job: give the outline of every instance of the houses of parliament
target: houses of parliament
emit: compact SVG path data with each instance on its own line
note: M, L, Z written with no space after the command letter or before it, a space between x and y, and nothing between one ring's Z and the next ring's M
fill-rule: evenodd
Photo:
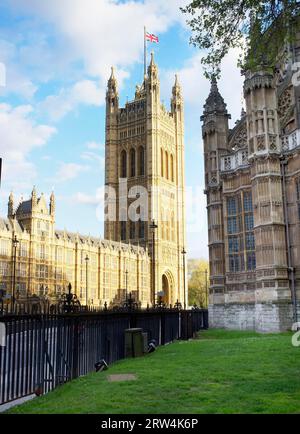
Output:
M106 213L105 228L105 240L57 229L55 225L55 197L52 192L48 205L43 194L39 195L34 187L30 198L15 203L13 193L9 197L7 218L0 219L0 289L3 301L8 301L13 294L17 300L35 295L39 296L56 297L65 292L69 282L82 305L102 306L106 303L110 306L121 304L129 292L142 307L155 303L158 297L167 305L174 305L176 301L184 302L185 277L183 252L185 244L184 161L184 126L182 93L177 76L172 91L170 112L165 108L160 99L160 84L157 66L153 54L142 84L136 87L134 99L120 108L117 82L113 69L107 85L106 104L105 185L108 191L114 191L115 213L113 220ZM143 188L145 206L140 205L137 210L138 218L129 219L130 208L140 197ZM107 194L105 206L110 208L112 197Z
M207 203L210 269L210 325L223 328L252 329L265 332L289 329L299 319L300 281L300 86L298 73L300 57L300 38L292 43L287 43L279 54L277 67L272 71L259 68L254 72L246 72L244 84L245 109L233 128L229 129L230 114L214 79L202 115Z

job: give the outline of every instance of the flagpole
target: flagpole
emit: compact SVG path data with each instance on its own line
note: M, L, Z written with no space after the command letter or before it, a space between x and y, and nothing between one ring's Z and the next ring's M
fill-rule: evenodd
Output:
M144 78L146 75L146 68L147 54L146 37L146 26L144 26Z

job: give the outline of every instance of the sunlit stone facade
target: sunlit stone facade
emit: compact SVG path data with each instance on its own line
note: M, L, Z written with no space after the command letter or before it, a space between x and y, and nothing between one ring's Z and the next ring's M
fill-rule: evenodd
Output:
M77 294L81 303L92 306L119 304L125 299L126 288L145 307L149 301L150 291L150 260L147 251L141 247L122 243L104 240L65 231L59 231L55 229L55 197L51 194L49 208L43 195L38 198L34 189L29 200L23 201L14 208L13 194L10 195L8 207L8 219L0 219L0 287L6 295L12 294L15 286L15 298L21 299L29 295L46 295L50 297L54 297L67 290L67 285L71 283L73 292ZM12 243L17 236L16 250ZM14 266L16 265L15 282L14 286Z
M18 300L33 295L55 297L66 291L69 283L83 305L98 306L122 304L129 293L143 306L157 301L158 295L167 305L174 304L178 300L183 303L185 278L182 251L185 244L184 161L184 142L183 98L177 76L172 90L171 111L167 111L160 99L160 87L157 68L151 55L151 62L142 85L136 87L135 99L123 108L119 108L119 99L116 79L113 72L108 82L106 98L106 137L105 184L114 190L116 197L116 218L105 222L105 240L66 231L60 231L55 228L55 197L51 193L49 207L43 195L38 197L34 187L30 199L16 204L12 193L9 198L7 219L0 219L0 289L6 298L14 294ZM137 197L130 195L130 189L141 186L145 189L147 197L147 211L143 219L122 221L119 213L128 216L129 207ZM126 197L121 197L119 178L127 183ZM154 236L155 252L153 246L152 219L158 224ZM122 199L126 199L124 208L119 210ZM16 249L13 242L17 236Z
M246 103L246 111L242 110L242 117L231 131L228 126L229 114L216 82L212 82L211 91L205 105L202 118L205 162L205 178L207 201L210 268L210 324L217 327L245 329L255 329L261 331L276 331L288 329L298 318L300 291L300 88L294 66L300 59L300 41L293 47L286 47L281 54L277 71L273 74L264 70L246 74L244 85L244 95Z

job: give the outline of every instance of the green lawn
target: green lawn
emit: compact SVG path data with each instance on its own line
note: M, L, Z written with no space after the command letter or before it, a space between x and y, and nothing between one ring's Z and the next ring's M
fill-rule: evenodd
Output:
M9 413L198 413L300 413L300 349L292 346L290 333L271 335L262 335L251 332L235 332L216 330L202 331L198 340L186 342L179 342L160 348L155 352L142 358L122 360L109 367L108 371L91 374L62 386L45 396L40 397L20 406L11 409ZM107 375L125 373L135 374L138 380L123 382L108 382Z

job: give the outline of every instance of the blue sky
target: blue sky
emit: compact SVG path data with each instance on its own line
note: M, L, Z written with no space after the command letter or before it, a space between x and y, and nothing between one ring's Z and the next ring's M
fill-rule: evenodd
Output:
M160 76L162 98L168 108L175 72L179 75L185 100L186 183L188 192L193 191L194 200L188 204L187 250L190 257L207 257L207 237L205 201L203 179L203 162L200 118L210 85L204 77L200 61L202 53L189 45L190 32L178 7L186 3L182 0L171 0L167 2L160 0L130 1L96 0L2 0L0 6L0 62L6 66L6 87L0 87L0 151L3 158L3 173L0 210L2 216L6 216L8 194L13 191L17 201L23 196L28 198L33 185L47 196L54 190L57 199L56 214L56 224L58 228L99 236L103 235L103 224L99 219L103 213L99 199L104 180L104 116L105 89L111 66L115 66L119 87L121 105L133 97L136 84L141 83L143 76L143 26L160 37L160 44L149 44L147 48L154 50ZM224 61L222 77L218 85L232 115L231 126L239 118L241 109L242 78L236 66L237 52L232 51Z

